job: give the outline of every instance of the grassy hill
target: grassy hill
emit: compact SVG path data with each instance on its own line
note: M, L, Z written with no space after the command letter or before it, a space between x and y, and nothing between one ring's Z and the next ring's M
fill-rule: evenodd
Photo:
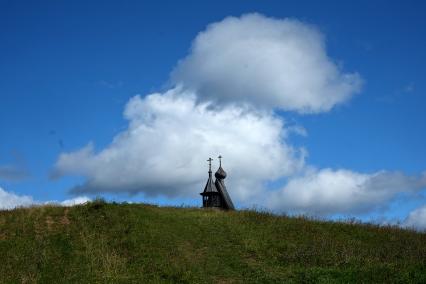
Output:
M382 283L426 283L426 234L388 227L315 221L299 218L280 217L251 211L227 212L189 208L164 208L139 204L111 204L98 201L89 204L67 208L48 206L0 212L0 283L85 283L90 282L105 283L184 282L193 283L280 283L284 282L363 283L377 282Z

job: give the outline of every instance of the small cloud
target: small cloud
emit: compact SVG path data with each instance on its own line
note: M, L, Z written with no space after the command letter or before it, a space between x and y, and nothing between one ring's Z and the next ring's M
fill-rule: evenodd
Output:
M383 103L392 104L396 102L404 97L404 95L412 93L415 91L415 87L414 83L409 83L403 87L396 90L391 94L379 97L376 98L376 101Z
M13 151L11 152L12 162L8 163L9 164L0 165L0 180L7 181L20 181L25 179L29 177L30 175L29 171L28 171L25 159L22 154L17 151Z
M404 93L410 93L414 91L415 89L415 87L413 83L410 83L404 87L403 90Z
M0 180L11 181L20 181L25 179L29 177L30 175L27 169L18 167L19 166L11 165L2 165L4 166L0 166Z
M426 205L423 205L423 206L416 209L411 212L410 212L408 216L403 224L406 227L413 228L422 231L426 231Z
M33 205L35 202L31 196L19 195L9 192L6 191L0 187L0 210L9 210L18 207L25 207Z
M91 201L91 199L85 196L81 196L74 198L62 201L63 202L57 201L50 201L42 202L34 200L32 196L22 195L18 195L12 192L8 192L4 190L4 189L0 187L0 210L9 210L20 207L28 207L36 205L50 204L62 206L72 206L86 203Z
M65 206L72 206L82 204L84 204L91 201L91 199L85 196L82 196L71 199L65 200L61 202L60 201L60 205Z

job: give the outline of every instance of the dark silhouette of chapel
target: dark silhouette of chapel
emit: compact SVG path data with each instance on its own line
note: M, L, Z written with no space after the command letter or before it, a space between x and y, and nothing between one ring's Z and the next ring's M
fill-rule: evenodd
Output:
M209 162L209 169L208 173L209 175L204 191L199 195L202 195L203 207L207 207L218 208L228 210L235 210L234 206L225 186L224 181L227 175L221 166L221 156L219 156L220 165L218 170L216 171L215 176L216 179L214 184L212 178L211 163L212 159L210 157L207 161Z

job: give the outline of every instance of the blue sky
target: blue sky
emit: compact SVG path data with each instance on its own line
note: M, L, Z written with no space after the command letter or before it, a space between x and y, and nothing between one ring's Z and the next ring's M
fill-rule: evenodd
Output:
M97 152L110 145L114 136L127 128L128 123L123 117L123 111L130 98L138 94L143 97L153 92L165 92L170 86L170 74L180 60L187 56L193 40L208 24L221 21L228 16L239 17L244 14L256 12L268 17L278 19L291 18L316 27L325 37L326 53L344 72L356 72L362 77L363 85L361 91L329 111L311 115L278 110L276 115L306 130L307 136L290 135L288 144L307 149L309 165L318 168L343 168L362 173L372 173L380 171L400 171L407 175L419 175L426 170L425 160L426 104L424 75L426 71L426 23L424 1L358 1L354 3L338 1L207 1L162 1L150 2L133 1L0 1L0 168L7 166L28 174L26 178L16 180L6 176L0 176L0 188L18 195L29 195L40 201L69 199L69 189L85 181L85 177L64 174L60 179L52 180L49 176L61 153L75 152L93 141ZM162 196L146 198L141 193L109 192L86 193L92 196L99 195L118 200L149 201L164 203L197 205L199 200L182 196L173 199ZM406 200L395 198L384 216L402 219L412 210L424 204L424 199L414 198Z

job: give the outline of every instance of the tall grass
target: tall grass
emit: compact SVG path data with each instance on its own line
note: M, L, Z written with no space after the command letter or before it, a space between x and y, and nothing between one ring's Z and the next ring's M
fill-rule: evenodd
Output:
M142 283L146 282L213 283L379 283L426 283L426 234L398 228L352 223L317 221L302 217L293 218L273 215L266 212L244 211L227 212L192 208L159 207L140 204L109 204L101 199L85 205L69 207L46 206L0 212L0 283Z

